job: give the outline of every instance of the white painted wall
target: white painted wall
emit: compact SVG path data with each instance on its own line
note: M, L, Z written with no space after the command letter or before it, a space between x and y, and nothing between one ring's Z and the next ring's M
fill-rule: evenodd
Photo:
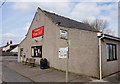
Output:
M8 51L6 50L10 49L10 45L8 45L8 46L3 48L3 51Z
M17 47L10 51L11 52L18 52L18 45Z

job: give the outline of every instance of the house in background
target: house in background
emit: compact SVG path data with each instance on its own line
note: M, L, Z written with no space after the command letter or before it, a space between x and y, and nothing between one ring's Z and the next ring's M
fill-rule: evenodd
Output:
M19 45L18 48L18 63L19 61L20 63L23 52L26 56L26 58L32 58L36 59L36 64L40 64L41 57L42 58L47 58L49 62L51 67L53 67L57 69L66 70L66 59L65 57L67 53L63 51L61 55L61 53L62 49L66 49L66 51L68 50L67 45L67 40L69 35L69 71L72 72L79 74L83 74L89 76L100 78L104 77L109 75L120 71L120 47L119 42L120 44L120 38L101 33L92 28L88 25L85 24L56 14L45 11L39 8L38 8L36 13L25 38ZM65 39L60 39L63 38Z
M18 50L18 44L14 45L9 46L11 47L10 50L11 48L10 52L16 52L17 54Z
M12 55L17 56L18 54L18 44L13 45L12 42L11 40L10 43L8 41L6 45L1 47L2 56L3 55Z
M9 50L11 45L12 45L12 41L10 41L10 44L8 41L6 45L2 47L2 51L4 52L7 52L8 48Z

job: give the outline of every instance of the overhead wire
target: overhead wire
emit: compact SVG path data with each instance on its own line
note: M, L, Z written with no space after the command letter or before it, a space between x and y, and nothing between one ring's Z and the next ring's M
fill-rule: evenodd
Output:
M6 0L1 4L0 8L5 4Z

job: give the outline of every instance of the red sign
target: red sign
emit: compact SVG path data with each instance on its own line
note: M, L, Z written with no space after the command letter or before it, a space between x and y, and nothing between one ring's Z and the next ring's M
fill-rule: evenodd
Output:
M37 28L33 30L32 31L32 38L38 37L44 35L44 26Z

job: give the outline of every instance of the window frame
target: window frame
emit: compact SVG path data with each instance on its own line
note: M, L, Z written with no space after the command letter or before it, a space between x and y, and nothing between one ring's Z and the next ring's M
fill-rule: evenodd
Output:
M31 57L42 58L42 45L41 46L31 46ZM34 47L38 48L39 47L39 49L41 48L41 55L40 56L35 56L35 53L34 53L34 56L32 56L32 48L34 49ZM35 52L35 51L34 52Z
M107 52L106 52L108 56L107 56L107 61L114 61L117 60L117 45L116 44L112 44L112 43L106 43L106 50ZM114 51L113 45L115 47L115 51ZM112 50L111 50L111 46L112 46ZM114 56L114 55L116 55ZM112 55L112 56L111 56ZM111 58L112 57L112 58ZM109 58L109 59L108 59Z

